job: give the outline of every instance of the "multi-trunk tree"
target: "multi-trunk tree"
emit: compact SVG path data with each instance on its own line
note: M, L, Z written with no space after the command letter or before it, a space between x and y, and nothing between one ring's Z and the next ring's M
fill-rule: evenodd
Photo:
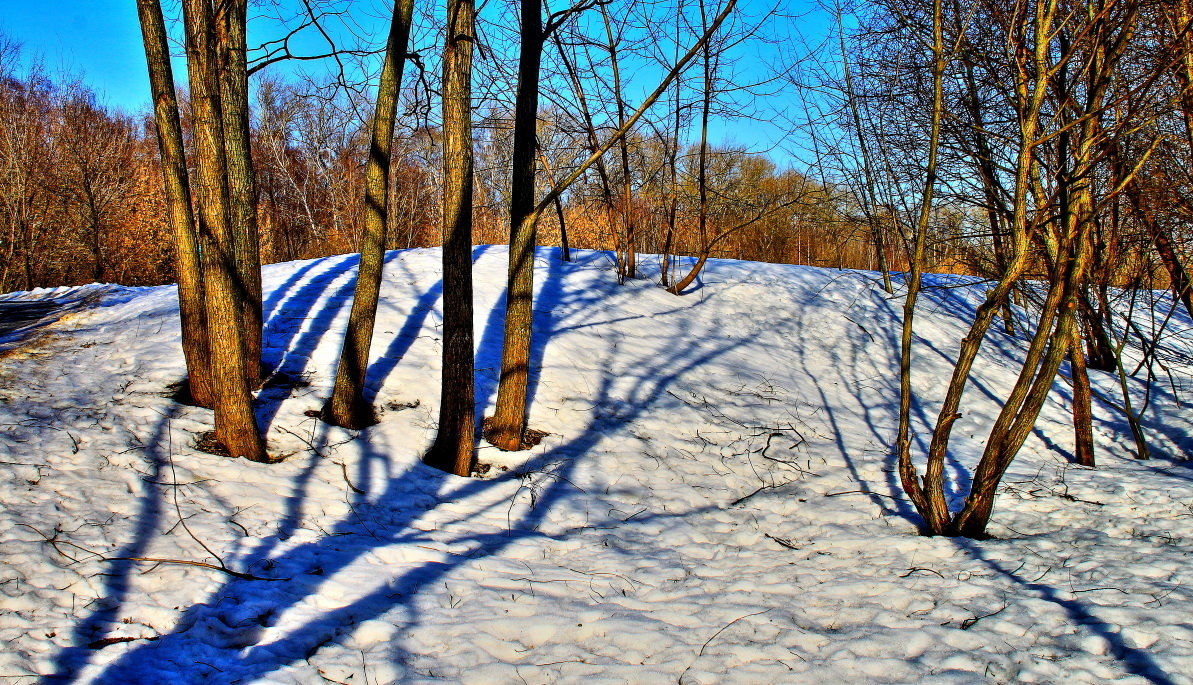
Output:
M195 170L194 183L186 176L182 144L162 12L159 2L140 0L138 7L154 96L169 208L178 246L180 299L192 396L201 402L208 391L215 416L215 439L229 454L257 461L271 461L254 415L252 390L260 377L260 276L256 245L256 202L248 138L246 44L247 1L237 0L212 4L206 0L185 0L182 5L191 105ZM196 229L188 228L186 185L190 184L194 197ZM206 351L200 348L203 335L195 330L196 325L206 333ZM196 300L204 302L201 314L195 310Z
M1094 0L1072 3L1061 0L1036 0L1005 7L996 3L981 3L971 12L950 12L940 0L934 1L930 29L911 39L931 46L931 116L925 147L928 157L905 302L900 369L901 396L896 451L902 485L924 520L924 533L978 537L985 535L1000 480L1029 435L1065 360L1074 361L1075 415L1077 458L1092 464L1092 442L1089 437L1088 394L1080 407L1084 388L1079 312L1095 250L1095 228L1100 214L1123 188L1127 177L1110 173L1105 143L1131 134L1141 122L1122 104L1146 91L1153 77L1123 79L1119 69L1131 43L1140 5L1132 0ZM1007 191L1005 253L994 281L962 340L935 420L931 426L923 476L912 460L911 386L913 328L933 203L945 118L953 101L945 95L946 71L954 67L963 74L974 65L959 62L977 54L989 60L976 66L1002 81L988 91L1006 98L990 109L1009 111L1016 128L1005 167L997 171ZM1015 288L1032 268L1043 276L1039 288L1024 288L1033 295L1034 320L1017 380L1001 400L962 504L954 510L945 495L945 471L953 430L965 407L963 400L975 362L998 312L1006 311ZM970 41L1011 46L1009 50L963 50ZM962 157L958 161L980 167L986 160ZM913 25L896 9L902 27ZM978 148L954 145L952 151Z

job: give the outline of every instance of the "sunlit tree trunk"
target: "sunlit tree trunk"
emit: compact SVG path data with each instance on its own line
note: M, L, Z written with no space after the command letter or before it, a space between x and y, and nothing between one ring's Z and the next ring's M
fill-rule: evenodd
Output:
M148 65L168 215L175 242L176 272L182 334L182 344L188 375L188 388L192 402L211 408L214 400L210 376L210 365L204 307L204 291L198 241L190 195L189 181L166 29L159 0L138 0L138 10Z
M228 216L234 248L235 286L238 290L244 333L246 376L250 385L255 386L261 378L262 329L263 325L256 182L251 154L247 70L247 0L226 0L214 5L214 53L219 90L220 112L222 116L228 191Z
M330 423L351 428L362 428L377 422L372 406L364 397L365 378L375 322L383 269L386 228L388 221L391 152L398 97L403 77L404 58L407 51L414 1L399 0L395 4L382 72L379 80L369 153L365 173L365 193L362 208L364 232L353 304L336 374L333 393L323 409L322 418Z
M471 118L471 76L473 47L475 42L474 18L475 8L473 0L447 0L447 33L443 61L442 107L443 111L443 295L444 309L441 399L437 437L425 459L426 463L459 476L470 476L475 459L474 369L472 280L471 265L473 186L473 144Z
M244 289L238 274L235 236L230 219L228 170L214 46L213 20L206 0L185 0L183 4L197 174L195 186L204 270L204 280L214 402L216 438L232 456L241 456L256 461L269 461L253 412L251 390L245 371L247 367L243 310Z
M503 451L522 449L525 429L533 314L533 274L536 243L535 186L540 63L544 43L541 0L521 0L521 36L514 121L511 182L509 258L501 372L495 412L486 431L489 442Z

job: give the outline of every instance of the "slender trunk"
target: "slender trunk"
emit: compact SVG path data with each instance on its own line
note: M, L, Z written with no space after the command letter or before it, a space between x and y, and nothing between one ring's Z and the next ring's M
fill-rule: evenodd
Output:
M711 46L706 42L701 50L702 62L701 131L698 152L697 187L698 195L697 228L701 246L697 261L682 279L668 287L667 291L678 296L693 283L706 264L711 252L712 245L708 235L708 147L709 122L713 87L713 68ZM702 25L707 25L705 3L701 0L699 4Z
M414 4L413 0L397 0L394 5L389 37L378 87L369 154L365 172L365 191L362 208L364 231L353 303L338 366L332 395L325 405L322 414L323 420L343 427L360 428L377 423L373 407L364 397L365 379L376 316L383 268L386 228L388 224L390 169L393 133Z
M683 79L678 75L675 81L675 98L672 108L672 124L671 139L668 143L667 158L669 176L670 194L667 211L667 226L662 250L660 284L667 289L671 284L672 248L677 226L680 190L679 175L679 144L682 121L682 107ZM676 42L674 54L674 61L679 60L679 37L681 33L681 25L682 14L677 11L675 28Z
M471 74L473 46L475 42L474 17L474 0L447 0L447 33L443 62L443 291L444 313L441 401L438 430L434 444L424 459L430 465L460 476L470 476L475 460L475 441L473 318L471 258L473 190L473 146L471 120Z
M972 139L974 148L972 155L975 159L986 206L987 221L990 229L994 256L994 271L1000 275L1005 272L1008 261L1007 246L1003 228L1013 213L1007 209L1003 200L1005 194L991 144L986 131L987 126L975 76L973 64L966 64L963 68L966 90L963 100L973 124ZM1008 335L1014 335L1014 319L1012 305L1008 299L1001 308L1004 332Z
M259 242L256 208L256 180L252 162L250 143L246 37L248 0L230 0L218 4L214 19L216 72L219 85L220 108L223 119L223 131L227 174L229 219L234 244L235 285L239 291L244 329L246 376L250 385L257 385L262 376L261 357L263 323Z
M896 444L899 473L903 487L925 521L925 533L940 534L947 527L949 512L943 493L943 459L934 459L930 453L922 486L917 479L917 472L910 455L910 411L913 398L911 371L911 360L915 309L920 291L929 223L931 219L941 124L944 109L943 81L947 60L944 45L942 0L933 0L933 92L931 126L928 142L928 158L918 220L914 236L911 270L904 304L900 349L900 392L899 415Z
M82 184L87 207L90 241L90 248L92 255L92 281L99 283L104 282L104 261L102 251L102 235L98 209L95 201L95 197L85 178Z
M1131 180L1127 185L1125 191L1133 212L1144 226L1161 261L1169 275L1170 285L1174 298L1182 304L1189 315L1193 317L1193 283L1188 270L1180 258L1169 233L1145 207L1143 197L1145 193L1140 189L1137 181Z
M849 61L849 54L846 48L844 28L842 22L842 11L839 2L835 6L835 10L844 78L846 86L846 98L855 132L862 163L862 171L864 191L861 195L863 211L869 225L877 260L877 265L882 277L883 288L889 295L894 293L886 251L885 232L876 215L876 210L878 206L875 175L858 102Z
M526 426L531 341L533 336L533 275L538 216L534 213L537 139L537 121L540 63L544 39L541 16L542 0L521 0L521 38L513 136L511 187L509 256L502 364L495 412L485 434L491 444L503 450L518 450L525 447L523 438Z
M565 262L572 262L570 248L566 226L566 222L565 213L562 205L562 201L558 196L554 200L554 204L560 229L561 243L561 260Z
M556 195L553 202L559 226L561 246L561 260L565 262L571 262L571 257L570 248L566 225L566 219L561 197ZM557 182L553 171L545 155L540 153L540 160L553 185Z
M623 220L624 232L622 239L624 251L618 265L619 280L632 279L636 277L636 233L635 218L633 214L632 177L629 155L629 144L624 135L618 141L621 165L622 181L621 215ZM617 39L606 5L600 4L600 8L606 31L613 83L613 93L617 111L619 128L623 126L627 118L626 113L625 97L622 85Z
M235 237L229 222L227 167L212 32L212 20L206 0L185 0L183 6L194 125L194 137L198 172L195 185L205 278L206 318L208 328L214 401L216 438L232 456L242 456L254 461L270 461L253 413L251 389L246 377L242 289L238 283Z
M1069 355L1071 367L1073 395L1072 402L1075 447L1074 458L1077 463L1089 467L1095 467L1095 455L1092 428L1092 412L1091 389L1085 361L1085 351L1081 341L1081 331L1079 326L1074 326Z

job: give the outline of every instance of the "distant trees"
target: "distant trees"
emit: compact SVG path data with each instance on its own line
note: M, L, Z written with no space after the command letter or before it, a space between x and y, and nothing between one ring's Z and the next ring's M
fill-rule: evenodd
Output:
M4 291L97 280L116 280L140 285L168 278L169 252L161 248L163 228L154 214L160 200L153 155L135 119L106 110L79 81L62 83L53 79L36 62L23 68L19 46L0 38L0 290Z

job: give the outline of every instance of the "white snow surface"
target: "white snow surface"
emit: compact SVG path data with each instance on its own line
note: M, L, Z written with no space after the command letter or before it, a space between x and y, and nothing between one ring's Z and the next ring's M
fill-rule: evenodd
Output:
M1073 466L1067 382L1059 380L1035 431L1003 482L989 541L921 537L893 469L898 324L903 300L884 294L874 273L712 260L696 291L677 299L648 277L617 285L607 253L580 252L571 264L545 248L538 253L531 426L549 434L534 450L510 454L482 445L488 475L469 479L446 475L419 463L436 430L441 342L440 251L404 250L388 256L368 381L383 412L380 424L359 432L329 427L307 416L328 394L353 291L355 255L265 267L266 357L291 383L261 390L257 411L280 464L264 465L197 452L195 437L212 426L211 412L172 402L166 388L183 377L175 289L87 286L53 296L95 296L92 307L67 314L0 359L0 637L2 682L201 683L503 683L1122 682L1193 683L1193 414L1189 406L1190 321L1180 312L1169 322L1172 377L1155 381L1146 417L1156 459L1136 462L1122 415L1095 399L1098 469ZM957 278L932 277L920 312L916 356L920 448L959 338L984 288ZM960 491L1026 343L997 331L985 345L955 435L949 474ZM499 363L506 248L476 248L477 403L491 413ZM1094 372L1095 388L1118 397L1116 378ZM1145 381L1131 381L1141 402Z

